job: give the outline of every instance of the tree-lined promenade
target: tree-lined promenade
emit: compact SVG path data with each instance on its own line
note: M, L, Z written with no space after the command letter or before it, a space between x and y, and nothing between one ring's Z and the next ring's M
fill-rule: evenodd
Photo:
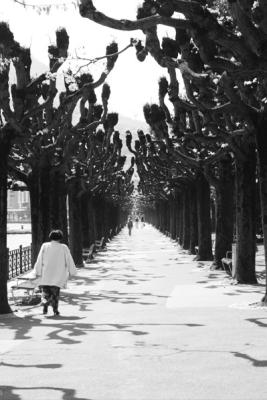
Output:
M98 253L94 260L78 271L77 275L61 293L60 316L42 316L39 306L23 307L13 315L0 316L1 367L0 394L6 400L20 399L25 400L86 400L90 399L105 400L171 400L176 399L207 400L266 400L267 384L265 377L267 354L265 333L266 327L266 314L261 307L250 307L247 303L255 303L264 293L264 286L232 285L223 271L209 271L210 262L202 263L202 268L197 268L198 263L175 242L147 224L138 230L134 225L131 238L126 227L107 245L106 250ZM259 264L257 270L261 272Z
M183 248L194 253L197 246L199 260L214 260L213 268L222 268L221 260L236 240L236 259L235 278L238 283L256 283L255 265L256 233L267 235L267 144L266 140L267 102L266 71L267 50L267 9L264 2L230 1L145 0L138 9L136 20L117 20L102 13L91 0L80 0L80 15L104 26L123 31L142 30L145 41L133 41L127 46L135 49L138 61L144 62L148 54L167 72L168 78L159 79L158 103L144 105L144 115L149 128L149 133L138 130L138 138L132 146L132 132L125 132L125 143L133 155L130 167L125 171L125 157L121 153L123 142L115 128L118 120L118 114L108 112L109 86L104 82L120 56L116 42L107 46L106 65L99 79L94 80L89 72L76 75L70 70L64 75L65 91L59 94L59 106L54 105L57 92L55 82L56 73L68 56L69 37L65 29L58 30L56 44L49 46L50 71L33 80L30 75L31 55L15 41L12 33L4 22L0 24L1 64L0 91L1 123L0 241L0 312L9 312L6 289L7 271L6 248L6 194L8 179L25 182L30 192L33 241L33 260L51 228L56 226L63 230L77 265L82 265L82 249L117 225L125 223L127 215L131 211L134 186L132 179L135 167L139 176L139 208L150 222L179 241ZM173 37L163 37L161 43L156 29L159 24L173 28ZM9 92L9 70L11 64L15 67L16 81ZM72 116L77 104L81 110L79 124L73 125ZM102 85L102 103L98 105L94 89ZM216 237L213 255L211 234L214 224ZM70 231L68 236L66 198L68 198L69 225ZM170 110L165 101L167 95L174 108ZM182 79L184 89L180 88Z
M143 62L149 53L161 67L167 70L169 78L159 80L159 104L144 105L144 114L153 134L153 140L140 134L134 153L139 174L141 192L156 203L156 210L150 218L162 229L169 231L173 237L178 237L184 248L193 251L197 244L199 251L198 257L202 260L212 259L210 211L210 187L214 189L216 202L216 229L215 266L221 268L221 259L231 247L234 234L236 239L236 280L240 283L255 283L255 240L256 228L266 236L267 222L266 129L266 49L267 33L266 26L267 10L264 2L214 1L147 0L138 8L136 21L117 20L101 13L91 0L81 0L80 11L82 16L102 25L119 30L143 30L145 43L139 45L138 59ZM158 24L173 27L173 37L164 37L160 43L157 31ZM262 227L256 226L256 209L258 192L260 196ZM185 93L180 90L177 71L182 75ZM167 93L174 109L169 110L164 100ZM178 12L184 16L177 18Z
M6 285L8 274L8 265L6 245L7 188L14 185L18 189L16 181L25 183L30 193L32 230L32 260L34 264L42 242L47 241L50 230L56 227L64 232L64 241L68 243L77 266L83 266L82 249L103 236L113 235L117 227L121 225L125 219L125 212L121 209L125 197L133 192L132 175L134 171L132 165L123 171L126 158L121 154L122 144L119 132L113 130L118 121L117 113L108 113L108 101L110 94L110 88L104 81L114 67L119 51L115 41L106 47L106 64L99 78L94 80L90 73L81 73L76 78L70 70L65 75L65 92L60 93L58 107L54 106L57 94L56 81L56 73L67 57L69 41L69 36L63 27L56 32L56 44L49 46L50 71L34 79L30 77L31 58L30 51L16 42L7 24L2 22L0 26L1 58L0 97L1 117L0 218L0 313L11 312L7 299ZM9 92L10 68L13 64L16 75L16 81ZM72 120L74 109L78 104L80 112L79 122L74 127ZM95 89L102 85L101 103L97 104ZM95 130L101 124L101 129Z

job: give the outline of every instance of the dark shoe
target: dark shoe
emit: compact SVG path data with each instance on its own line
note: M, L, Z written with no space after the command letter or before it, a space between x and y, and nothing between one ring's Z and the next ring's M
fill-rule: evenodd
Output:
M57 311L54 311L54 315L56 316L60 315L59 311L55 310Z

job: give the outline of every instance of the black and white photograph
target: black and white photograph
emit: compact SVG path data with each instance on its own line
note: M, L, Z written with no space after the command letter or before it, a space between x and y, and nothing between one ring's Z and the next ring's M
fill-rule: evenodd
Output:
M267 395L267 190L267 0L0 0L0 400L267 400Z

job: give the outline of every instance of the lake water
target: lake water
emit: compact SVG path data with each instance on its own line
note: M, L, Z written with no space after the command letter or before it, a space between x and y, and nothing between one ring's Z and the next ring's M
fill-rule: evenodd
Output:
M24 246L28 246L31 244L32 236L31 238L31 233L22 233L18 234L8 233L7 238L7 246L10 250L14 249L19 248L20 245ZM11 230L24 231L22 230L29 231L30 231L31 225L32 224L26 223L8 223L7 226L8 231ZM23 230L22 228L23 225Z
M23 247L28 246L31 244L32 237L31 239L31 234L8 234L7 237L7 247L11 250L18 248L21 244Z

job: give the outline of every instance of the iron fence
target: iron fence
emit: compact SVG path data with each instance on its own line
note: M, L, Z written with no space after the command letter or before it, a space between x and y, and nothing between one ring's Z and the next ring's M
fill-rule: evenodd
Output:
M23 248L21 244L18 249L12 250L7 249L8 253L9 272L8 274L10 279L20 275L26 272L27 271L32 269L31 254L31 246L24 247Z

